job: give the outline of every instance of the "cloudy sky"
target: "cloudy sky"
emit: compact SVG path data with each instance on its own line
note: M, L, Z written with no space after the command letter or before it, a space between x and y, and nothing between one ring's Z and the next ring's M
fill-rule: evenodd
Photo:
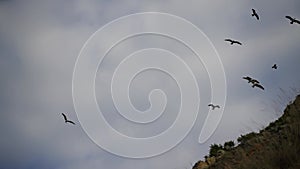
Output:
M296 0L244 0L211 1L197 0L186 1L176 0L154 1L138 0L110 1L106 0L40 1L1 0L0 5L0 74L1 78L0 113L0 168L29 169L42 168L71 169L94 168L129 169L136 168L145 169L156 168L173 169L188 168L208 153L209 145L235 139L240 135L252 131L257 131L281 115L282 108L293 98L300 85L300 65L300 25L290 25L285 16L290 15L300 19L300 2ZM120 157L103 150L90 139L81 126L73 104L72 91L72 77L76 61L80 51L90 36L104 25L120 17L140 12L160 12L172 14L186 19L203 31L212 42L220 56L226 76L227 90L227 98L222 119L217 129L205 143L199 144L198 139L204 120L208 113L207 104L211 102L209 77L204 65L196 59L177 42L169 38L152 35L137 36L129 39L118 45L110 52L99 66L95 81L97 102L107 120L116 130L129 136L144 137L159 134L168 128L176 118L180 102L180 93L174 79L161 71L151 70L140 73L132 82L129 93L133 106L142 111L149 109L148 95L151 90L158 88L164 91L168 99L165 111L159 119L148 125L135 124L123 119L114 106L110 90L110 79L117 65L129 54L140 49L157 47L176 52L189 65L197 80L201 100L198 117L194 126L188 136L172 150L155 157L144 159L133 159ZM267 90L252 89L241 77L245 75L256 77ZM242 41L243 46L231 46L223 41L226 37ZM77 125L65 125L60 112L65 112ZM256 9L261 18L259 22L250 16L252 7ZM278 66L277 71L271 68L275 62Z

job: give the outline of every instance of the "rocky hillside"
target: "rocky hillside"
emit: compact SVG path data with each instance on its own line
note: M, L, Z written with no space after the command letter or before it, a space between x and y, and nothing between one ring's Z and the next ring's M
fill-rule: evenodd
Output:
M194 165L193 169L300 169L300 94L292 104L288 105L285 110L283 115L277 120L269 124L269 126L257 133L253 132L238 138L238 145L236 146L227 143L223 145L211 145L210 155L206 156L205 161L199 161Z

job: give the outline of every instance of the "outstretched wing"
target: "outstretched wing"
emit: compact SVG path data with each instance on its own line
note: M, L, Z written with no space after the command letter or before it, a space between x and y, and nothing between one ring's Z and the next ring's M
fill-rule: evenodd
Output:
M257 87L261 89L264 90L264 87L261 85L259 84L255 84L252 86Z
M292 21L294 19L290 16L285 16L286 18Z
M295 19L294 18L294 22L298 24L300 24L300 21Z
M230 39L225 39L225 41L232 42L234 41Z
M242 43L238 41L236 41L234 42L240 45L242 45Z
M258 84L257 83L257 87L263 90L264 90L264 87L262 85Z
M250 83L252 79L251 77L247 76L242 78L249 81L247 82Z
M251 80L252 78L248 76L244 76L243 79L247 80Z
M66 122L70 123L74 125L76 124L72 121L68 120Z
M220 108L220 106L218 105L216 105L215 108Z
M67 118L65 114L63 112L62 114L63 116L65 121L67 121Z
M251 16L255 16L257 20L259 20L259 16L254 8L253 10L252 8L253 15Z
M256 12L255 15L255 16L257 20L259 20L259 16Z

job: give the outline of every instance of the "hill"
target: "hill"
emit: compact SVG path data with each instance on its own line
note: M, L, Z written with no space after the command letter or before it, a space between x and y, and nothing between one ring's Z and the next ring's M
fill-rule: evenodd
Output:
M300 95L298 95L293 103L287 106L282 116L278 119L270 124L265 128L256 133L253 132L246 135L243 135L238 138L238 145L235 147L233 142L227 142L223 145L211 145L210 154L205 159L207 160L197 162L193 167L193 169L300 169Z

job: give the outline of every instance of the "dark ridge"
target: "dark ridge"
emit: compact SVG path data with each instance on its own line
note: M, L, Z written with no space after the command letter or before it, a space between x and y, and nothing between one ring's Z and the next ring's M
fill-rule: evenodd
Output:
M225 143L224 146L215 144L211 146L210 155L206 156L206 160L197 162L193 167L193 169L300 169L300 95L298 95L293 103L287 106L282 116L275 121L270 123L267 127L261 130L257 133L253 132L239 137L237 146L232 145L228 147L228 142Z

